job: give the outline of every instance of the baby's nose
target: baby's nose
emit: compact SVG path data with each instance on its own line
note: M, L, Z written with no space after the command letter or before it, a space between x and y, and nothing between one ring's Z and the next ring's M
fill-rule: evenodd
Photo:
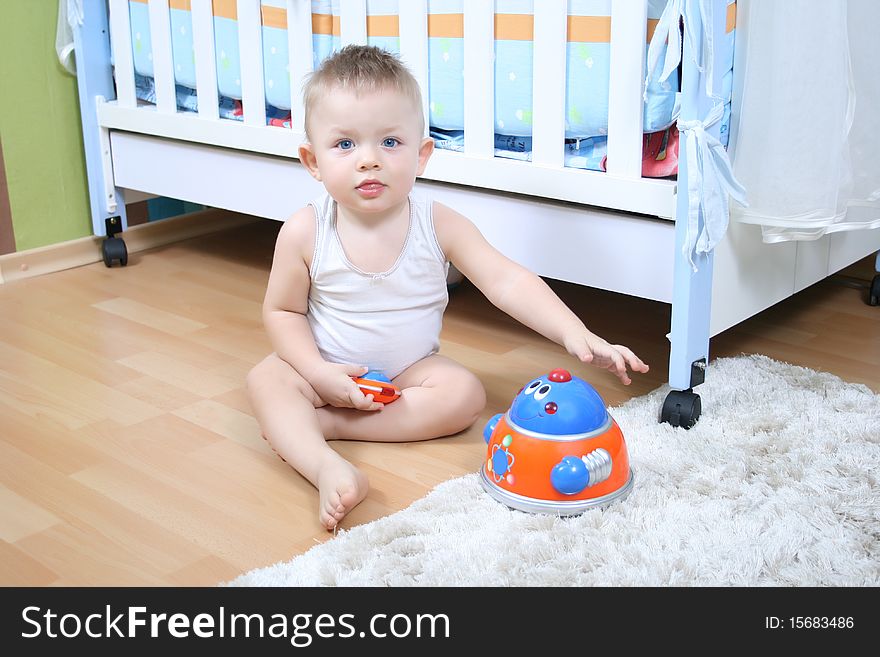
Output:
M381 165L380 160L374 149L365 148L360 151L360 156L358 164L359 168L361 171L373 169L379 169Z

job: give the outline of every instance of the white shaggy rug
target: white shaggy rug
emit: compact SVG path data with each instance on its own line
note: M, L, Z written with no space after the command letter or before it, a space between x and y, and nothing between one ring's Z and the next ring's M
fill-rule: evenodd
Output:
M848 384L837 377L755 356L714 360L699 391L703 408L702 418L690 432L657 423L658 410L667 391L665 387L611 410L626 438L636 485L627 499L607 508L565 518L512 511L484 493L476 473L443 483L405 510L345 532L289 561L246 573L228 584L235 586L875 586L880 585L880 517L878 477L880 470L880 397L862 385Z

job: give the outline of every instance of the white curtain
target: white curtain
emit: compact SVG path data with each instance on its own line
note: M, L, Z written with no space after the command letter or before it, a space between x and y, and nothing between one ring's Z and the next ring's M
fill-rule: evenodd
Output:
M744 29L745 40L736 44L747 52L737 52L737 64L745 63L739 123L735 128L734 174L747 190L748 208L731 204L731 219L761 225L765 242L817 239L828 233L846 230L880 228L880 33L880 3L875 0L738 0L737 30Z

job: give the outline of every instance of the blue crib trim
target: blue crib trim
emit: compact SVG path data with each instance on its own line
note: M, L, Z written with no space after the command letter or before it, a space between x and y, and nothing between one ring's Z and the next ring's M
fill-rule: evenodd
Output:
M676 216L671 329L669 336L671 343L669 367L669 386L677 390L686 390L701 382L703 378L695 373L694 363L701 361L708 364L714 254L712 250L706 253L691 253L689 258L685 248L688 236L689 201L687 191L689 173L687 157L679 157ZM701 21L696 16L696 20L686 21L695 33L685 40L682 63L681 122L699 120L707 116L715 101L706 92L706 79L688 51L690 44L700 44L703 38ZM727 0L713 0L713 25L709 27L717 34L723 34L725 29ZM711 94L721 96L721 76L713 76ZM719 134L719 124L715 123L706 131L717 138ZM720 70L721 50L715 49L715 70ZM685 9L697 10L696 3L685 3Z
M105 185L102 148L96 106L99 95L106 100L115 100L116 94L112 73L108 10L105 0L85 0L83 8L84 19L83 24L73 28L80 108L93 229L94 235L103 236L107 234L106 219L116 216L121 217L122 230L128 228L124 197L120 189L113 187L108 189ZM111 194L115 195L116 210L108 211L107 198Z

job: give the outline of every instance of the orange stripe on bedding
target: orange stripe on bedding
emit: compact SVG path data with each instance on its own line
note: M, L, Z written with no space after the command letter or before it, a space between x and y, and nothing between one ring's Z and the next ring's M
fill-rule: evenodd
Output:
M191 0L169 0L169 5L170 9L175 9L187 11L191 11ZM132 3L148 4L148 0L128 0Z
M728 33L732 32L735 28L736 24L736 2L727 5L726 24L726 32Z
M374 16L367 16L367 35L371 37L399 37L399 15L376 15Z
M237 13L236 0L212 0L212 12L215 17L229 18L237 21ZM169 0L169 7L172 9L191 11L191 0ZM129 0L129 2L144 4L148 4L148 0Z
M574 42L610 43L611 37L611 20L610 16L568 16L567 23L567 41Z
M611 43L611 18L607 16L567 16L567 42ZM533 40L534 26L533 16L525 14L495 14L495 38L503 40ZM428 36L438 38L464 38L464 19L463 14L428 14ZM367 17L367 35L375 37L399 37L399 15L376 15ZM312 33L337 36L341 34L339 17L326 14L312 14ZM262 24L266 27L287 29L287 8L261 5ZM213 16L237 20L236 0L212 0ZM726 18L726 32L734 31L736 23L736 2L727 5ZM191 12L191 0L169 0L169 7ZM646 38L650 41L658 23L658 19L648 19ZM136 3L147 4L149 0L129 0Z
M502 14L496 13L494 19L494 28L495 38L501 40L516 40L531 41L534 37L534 19L532 15L516 14Z
M463 14L428 14L428 36L436 38L463 38L464 34L464 25Z
M340 21L339 17L326 14L312 14L312 30L313 34L340 36L341 32L340 27Z
M395 15L377 15L375 16L367 16L367 37L399 37L399 17ZM312 14L312 34L341 36L340 17L326 14Z
M262 5L261 8L261 18L263 26L272 28L287 29L287 12L285 8Z
M611 16L568 16L567 41L572 42L603 43L611 43ZM646 29L646 41L650 42L659 21L658 19L648 19Z
M611 18L600 16L567 16L567 40L574 42L610 43L611 35ZM533 40L533 16L522 14L495 14L495 38L505 40ZM428 14L428 36L434 38L464 38L464 21L463 14ZM649 19L647 26L646 40L650 40L658 22L658 19Z
M237 9L236 0L212 0L213 16L223 18L228 18L233 20L237 20Z

